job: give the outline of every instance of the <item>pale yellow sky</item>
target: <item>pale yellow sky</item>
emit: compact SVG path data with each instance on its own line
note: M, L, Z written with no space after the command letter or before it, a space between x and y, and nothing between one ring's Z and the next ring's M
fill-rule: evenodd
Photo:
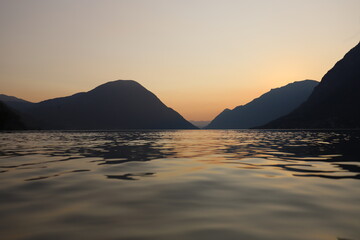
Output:
M134 79L154 93L167 105L173 108L189 120L210 120L225 108L231 108L248 102L272 88L279 87L290 82L306 79L318 80L349 50L358 43L360 36L360 0L201 0L0 0L0 93L16 96L31 101L39 101L89 90L105 82L120 79Z

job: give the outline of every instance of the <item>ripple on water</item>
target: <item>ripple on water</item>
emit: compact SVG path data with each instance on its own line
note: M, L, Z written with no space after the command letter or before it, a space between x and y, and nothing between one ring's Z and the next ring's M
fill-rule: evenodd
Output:
M360 135L358 131L309 131L199 130L195 131L61 132L24 132L0 133L0 233L4 239L205 239L310 239L359 239L360 191L359 185L360 164L358 154Z

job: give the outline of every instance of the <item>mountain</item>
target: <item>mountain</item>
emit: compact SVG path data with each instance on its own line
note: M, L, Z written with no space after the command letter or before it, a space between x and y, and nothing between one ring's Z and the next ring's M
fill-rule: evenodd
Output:
M0 130L20 130L25 129L25 126L21 119L22 118L4 103L0 101Z
M199 128L203 128L207 126L210 122L211 121L202 121L190 120L190 124L191 123L197 127Z
M282 87L273 89L248 103L246 105L238 106L232 110L226 109L215 118L206 128L211 129L245 129L263 125L277 118L287 114L293 110L306 100L309 97L315 86L317 86L318 82L313 80L304 80L295 82Z
M17 109L23 113L21 114L27 115L36 122L35 128L47 129L90 130L133 129L192 129L197 128L187 121L178 113L165 105L152 93L136 82L131 80L118 80L103 84L90 91L75 94L71 96L53 99L31 104L30 107Z
M0 94L0 100L8 106L14 109L21 111L28 109L33 103L13 96L3 95L5 94Z
M259 128L272 128L276 129L281 128L302 128L306 129L313 128L360 128L360 42L353 48L324 75L319 85L314 90L310 97L298 108L289 114L271 122Z
M5 102L15 102L30 103L27 101L13 96L3 95L5 94L0 94L0 101Z

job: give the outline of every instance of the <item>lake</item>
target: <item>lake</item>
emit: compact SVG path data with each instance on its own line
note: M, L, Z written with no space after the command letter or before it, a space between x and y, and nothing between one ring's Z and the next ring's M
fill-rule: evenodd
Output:
M6 240L16 239L37 240L71 239L132 240L142 239L171 240L267 239L276 240L355 240L360 239L360 131L306 131L232 130L176 130L172 131L92 131L0 132L0 238Z

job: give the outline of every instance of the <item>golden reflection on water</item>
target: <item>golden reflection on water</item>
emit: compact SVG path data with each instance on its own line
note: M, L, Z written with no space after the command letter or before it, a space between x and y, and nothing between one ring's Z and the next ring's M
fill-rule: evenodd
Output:
M196 130L192 131L140 131L118 132L18 132L0 133L0 232L4 239L219 239L330 239L345 238L355 240L360 234L360 205L359 179L360 165L358 154L360 140L359 133L355 131L320 132L312 131L239 131Z

